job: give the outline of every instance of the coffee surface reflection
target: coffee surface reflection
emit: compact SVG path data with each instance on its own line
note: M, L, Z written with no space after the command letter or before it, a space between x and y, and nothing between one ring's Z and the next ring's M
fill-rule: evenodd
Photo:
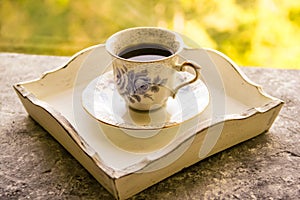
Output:
M129 60L138 61L149 61L162 59L166 57L171 56L173 53L165 47L154 44L141 44L135 46L129 47L124 50L120 53L119 52L118 56Z

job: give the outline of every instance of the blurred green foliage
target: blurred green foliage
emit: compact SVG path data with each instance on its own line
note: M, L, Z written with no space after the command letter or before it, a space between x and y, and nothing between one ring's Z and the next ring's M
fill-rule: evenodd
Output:
M214 48L226 54L238 64L245 66L257 66L300 69L300 1L292 0L170 0L91 0L84 1L74 0L0 0L0 51L18 52L40 54L65 55L71 55L80 50L89 46L105 42L106 38L118 31L126 28L138 26L160 26L179 32L191 39L200 47Z

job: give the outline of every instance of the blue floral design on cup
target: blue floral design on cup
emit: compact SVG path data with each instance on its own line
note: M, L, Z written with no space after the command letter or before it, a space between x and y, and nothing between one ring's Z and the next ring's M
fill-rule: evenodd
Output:
M124 64L123 67L116 68L115 71L115 78L120 94L125 97L132 103L141 102L142 98L147 98L152 100L153 102L152 94L150 93L155 93L159 92L160 88L158 87L163 86L167 83L167 78L163 79L162 80L158 74L153 80L148 76L148 71L144 70L137 72L133 70L128 70L126 66Z

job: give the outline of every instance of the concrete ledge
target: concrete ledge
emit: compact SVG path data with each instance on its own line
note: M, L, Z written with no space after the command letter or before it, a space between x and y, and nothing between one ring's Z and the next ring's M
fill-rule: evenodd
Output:
M257 68L241 68L250 79L259 84L270 94L279 98L286 102L280 114L269 132L215 155L184 170L138 194L131 199L251 199L297 199L300 195L300 119L300 100L299 96L300 86L300 70L285 70ZM43 56L6 53L0 53L0 172L0 199L114 199L111 195L58 143L46 132L28 116L12 88L12 84L22 81L29 80L39 77L44 71L56 68L68 61L69 57Z

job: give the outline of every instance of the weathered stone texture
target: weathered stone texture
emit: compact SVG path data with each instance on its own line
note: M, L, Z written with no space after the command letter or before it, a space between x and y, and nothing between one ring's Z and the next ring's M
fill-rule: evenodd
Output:
M242 68L249 78L255 82L262 85L266 92L285 101L285 105L269 132L242 143L202 161L174 175L136 195L132 199L261 199L298 199L300 195L300 93L300 70L288 70L253 68ZM4 53L0 53L0 199L114 199L111 195L55 140L40 126L29 117L12 88L14 83L39 77L43 71L55 68L65 63L69 57L41 56Z

